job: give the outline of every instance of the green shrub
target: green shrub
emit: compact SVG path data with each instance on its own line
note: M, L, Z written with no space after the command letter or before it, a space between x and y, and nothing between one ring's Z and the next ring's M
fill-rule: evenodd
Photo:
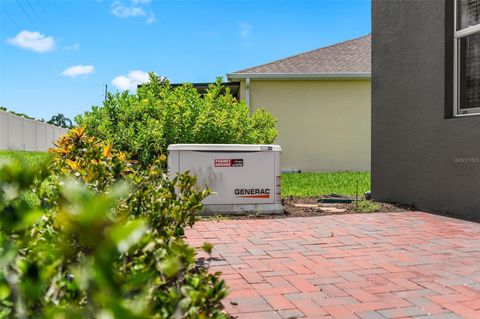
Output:
M55 154L50 168L58 175L64 176L73 175L92 190L99 192L105 191L108 186L117 181L124 180L135 171L131 162L127 160L126 154L113 149L110 143L102 143L92 137L86 136L84 128L77 128L69 131L69 133L61 137L55 144L56 148L50 149L49 152Z
M85 127L88 135L94 136L102 140L110 140L115 148L128 153L134 159L145 165L152 164L160 154L166 154L167 145L178 143L208 143L217 144L221 143L266 144L272 143L277 135L275 127L276 121L271 114L262 109L258 109L251 116L248 106L242 101L238 101L228 92L222 93L221 79L217 80L216 84L210 85L206 93L202 95L189 83L173 89L168 82L164 83L159 80L155 74L151 73L149 83L139 88L134 95L127 91L109 95L102 107L95 106L88 112L74 118L78 124Z
M83 129L72 130L58 142L53 161L37 167L25 166L13 161L0 167L0 235L0 317L41 318L227 318L221 309L220 301L226 294L226 286L217 274L209 274L206 269L197 267L194 249L186 244L183 238L183 228L194 223L194 215L201 207L201 201L210 191L195 191L195 178L184 173L171 180L167 179L161 169L161 159L150 166L148 170L140 171L121 153L111 147L85 135ZM21 195L32 189L41 200L41 204L33 207ZM210 252L212 246L205 244L205 251Z
M364 213L370 213L380 211L381 207L379 203L374 202L367 200L361 200L356 202L352 202L351 207L354 211Z

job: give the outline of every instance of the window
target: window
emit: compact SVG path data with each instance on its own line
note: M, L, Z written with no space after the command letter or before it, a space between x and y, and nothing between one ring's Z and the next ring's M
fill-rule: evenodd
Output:
M480 114L480 0L455 0L455 31L454 35L455 39L454 48L455 59L454 68L455 79L454 106L454 115L457 116Z

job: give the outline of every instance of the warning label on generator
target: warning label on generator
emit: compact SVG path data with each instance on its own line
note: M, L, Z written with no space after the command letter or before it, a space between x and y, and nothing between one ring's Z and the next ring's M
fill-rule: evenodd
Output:
M214 162L214 166L217 167L243 167L243 159L215 159Z

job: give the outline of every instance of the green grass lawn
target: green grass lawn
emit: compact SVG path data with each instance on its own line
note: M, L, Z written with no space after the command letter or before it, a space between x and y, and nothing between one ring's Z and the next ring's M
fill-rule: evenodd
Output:
M282 174L282 197L291 196L317 196L332 193L346 195L356 195L356 185L358 180L358 192L360 196L365 192L370 190L370 172L324 172L322 173L294 173Z
M291 196L317 196L332 193L346 195L355 195L356 191L356 184L358 180L358 192L360 196L365 192L370 190L370 172L325 172L323 173L294 173L282 174L282 197ZM0 159L20 157L21 159L25 160L27 164L31 164L48 159L51 155L45 152L9 151L0 150Z
M21 160L26 162L26 164L34 164L39 162L44 161L51 157L52 155L46 152L39 152L23 151L1 150L0 151L0 160L5 159L11 159L18 158Z

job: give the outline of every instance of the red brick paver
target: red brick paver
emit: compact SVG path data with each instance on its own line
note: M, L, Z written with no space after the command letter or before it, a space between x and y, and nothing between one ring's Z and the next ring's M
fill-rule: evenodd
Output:
M220 271L230 288L230 294L224 302L227 312L239 318L419 318L480 318L480 224L418 212L343 215L300 218L209 221L198 222L193 229L187 230L187 240L197 248L207 241L214 244L213 259L210 266L212 271Z

